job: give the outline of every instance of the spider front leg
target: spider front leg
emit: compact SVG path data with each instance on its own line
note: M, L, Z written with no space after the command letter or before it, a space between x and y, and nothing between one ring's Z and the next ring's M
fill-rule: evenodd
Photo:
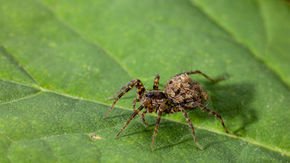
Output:
M157 74L154 79L153 90L158 90L159 88L159 84L160 76L161 75Z
M213 83L216 83L220 81L226 79L224 77L220 78L214 79L210 77L204 73L198 70L193 70L195 71L190 71L181 73L176 75L177 77L177 75L186 74L188 75L197 74L201 75Z
M185 118L188 124L188 125L191 129L192 136L195 143L198 148L202 150L203 149L199 143L198 144L197 139L195 135L195 129L186 111L184 111L186 110L180 107L179 109L183 114L183 115Z
M134 119L137 114L138 116L138 113L145 107L141 105L138 109L133 112L135 113L132 113L130 117L122 128L118 133L116 136L116 138L118 138L122 131L128 126L132 119Z
M144 85L143 84L139 79L135 79L135 80L130 81L126 86L122 87L114 101L110 109L106 112L105 117L109 116L108 115L113 109L118 100L126 93L130 91L134 86L137 88L137 98L135 99L140 100L145 91Z
M228 130L225 125L223 119L220 114L207 108L206 106L202 106L204 107L200 107L202 111L205 111L209 113L209 114L214 116L218 119L219 119L226 133L229 133Z

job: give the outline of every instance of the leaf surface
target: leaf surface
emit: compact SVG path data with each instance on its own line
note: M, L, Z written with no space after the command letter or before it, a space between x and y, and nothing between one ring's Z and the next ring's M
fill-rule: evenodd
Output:
M0 162L88 162L105 161L118 162L122 161L133 162L172 161L221 162L290 161L290 141L289 112L290 101L289 80L287 76L289 67L289 37L282 36L282 28L288 36L289 23L281 18L289 18L289 5L279 1L257 1L257 3L240 1L238 6L225 0L220 4L203 1L170 0L150 1L135 1L131 0L115 1L80 1L50 0L6 1L2 0L0 11L1 20L0 47ZM108 98L112 97L119 88L134 78L140 78L150 90L152 86L154 75L160 73L162 85L175 73L198 69L213 77L229 73L230 78L215 85L208 84L202 77L194 76L210 93L210 107L219 112L232 133L225 135L219 122L197 110L189 114L197 129L196 134L200 144L206 148L202 151L196 148L184 119L180 113L164 116L157 138L156 151L152 152L150 148L152 131L154 127L155 115L148 115L147 119L150 123L149 128L145 128L137 117L124 132L120 139L114 139L115 135L132 112L131 105L135 93L131 93L119 102L109 119L103 119L103 115L110 105ZM242 22L236 21L238 17ZM275 15L269 14L275 11Z

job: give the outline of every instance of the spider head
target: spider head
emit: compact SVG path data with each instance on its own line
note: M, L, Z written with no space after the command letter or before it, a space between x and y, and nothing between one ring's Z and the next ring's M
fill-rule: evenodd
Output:
M147 111L151 113L151 112L155 111L155 109L159 108L160 105L167 99L164 93L165 92L163 92L159 90L151 90L149 91L144 93L144 95L142 99L142 103L147 110Z
M152 98L154 96L154 92L149 92L145 94L145 97L148 98Z
M144 96L145 96L146 99L161 99L165 98L165 96L163 92L158 90L153 90L146 92Z

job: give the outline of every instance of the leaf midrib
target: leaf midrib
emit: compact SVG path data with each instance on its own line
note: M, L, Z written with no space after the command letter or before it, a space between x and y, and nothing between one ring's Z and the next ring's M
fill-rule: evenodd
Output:
M51 93L65 97L71 99L77 100L94 103L96 104L105 106L109 108L111 106L107 103L106 103L99 101L85 98L78 96L72 96L72 95L57 91L44 88L38 85L31 85L17 82L8 80L5 80L1 79L2 81L31 88L33 88L39 90L38 92L31 94L27 96L16 99L3 103L0 104L0 106L8 103L12 103L17 102L22 100L26 100L37 96L41 93ZM195 127L201 130L205 130L205 131L214 133L219 135L226 136L233 139L238 139L247 143L267 149L271 151L279 153L288 157L290 157L290 152L284 150L278 147L270 146L261 143L256 141L253 139L244 137L240 137L215 130L211 128L202 127L197 125L195 125ZM163 118L163 119L183 125L187 125L187 124L170 118L164 117ZM117 106L117 108L128 111L128 110L132 110L122 106ZM149 116L154 117L158 117L154 114L149 114Z

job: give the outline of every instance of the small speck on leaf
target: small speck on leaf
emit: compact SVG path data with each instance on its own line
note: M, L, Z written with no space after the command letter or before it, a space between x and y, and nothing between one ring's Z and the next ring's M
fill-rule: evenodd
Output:
M95 133L90 133L89 136L92 141L95 141L103 139L103 138Z

